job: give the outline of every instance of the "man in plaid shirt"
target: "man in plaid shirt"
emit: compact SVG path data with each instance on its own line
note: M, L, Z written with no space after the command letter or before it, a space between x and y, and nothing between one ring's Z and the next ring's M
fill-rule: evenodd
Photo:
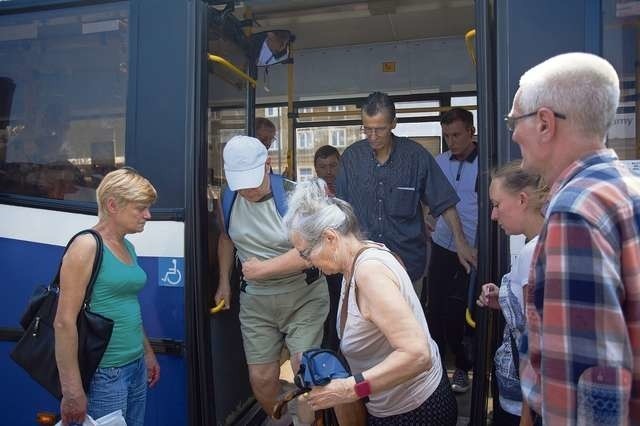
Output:
M610 149L605 146L606 134L615 117L620 94L618 77L613 67L604 59L586 53L572 53L556 56L532 68L523 75L510 112L506 119L514 140L521 148L524 168L541 174L551 187L550 199L539 241L534 253L526 304L528 331L521 342L520 372L523 395L535 421L551 425L640 424L640 177L634 176ZM528 417L529 409L525 408L522 414Z

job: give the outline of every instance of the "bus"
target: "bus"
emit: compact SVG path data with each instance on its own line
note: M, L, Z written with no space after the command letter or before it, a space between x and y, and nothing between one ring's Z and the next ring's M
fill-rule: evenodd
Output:
M57 417L60 405L8 357L22 333L18 320L34 287L53 278L64 246L72 234L96 223L95 189L106 172L129 165L150 179L160 194L144 233L130 236L149 279L140 297L145 328L162 368L161 382L148 393L146 425L260 425L265 417L252 395L241 340L236 299L231 310L211 313L217 282L218 199L224 180L221 152L226 141L236 134L254 134L255 117L266 117L276 124L276 138L269 151L274 169L301 182L313 176L313 152L322 145L332 145L341 151L361 137L359 105L372 90L390 93L398 111L396 134L413 138L435 155L446 149L439 125L440 114L455 105L474 111L480 161L477 283L493 282L505 272L519 244L502 236L489 219L488 171L520 155L503 123L522 72L547 57L567 51L587 51L606 57L622 76L622 100L608 143L636 171L640 157L637 99L639 2L628 0L578 0L529 2L524 0L268 0L221 1L207 0L0 0L0 255L0 366L4 379L0 385L1 416L7 424L27 425ZM499 315L476 310L469 313L475 327L473 388L459 400L459 424L486 425L492 409L491 364L501 325ZM269 32L284 35L277 53L263 58L259 53Z

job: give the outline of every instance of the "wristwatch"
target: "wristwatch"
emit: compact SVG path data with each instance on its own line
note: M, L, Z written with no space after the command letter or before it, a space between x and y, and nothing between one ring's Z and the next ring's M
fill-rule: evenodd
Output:
M371 389L370 382L364 379L363 375L360 373L358 373L353 376L355 380L354 390L359 399L364 399L364 402L368 402L369 400L368 396L371 394Z

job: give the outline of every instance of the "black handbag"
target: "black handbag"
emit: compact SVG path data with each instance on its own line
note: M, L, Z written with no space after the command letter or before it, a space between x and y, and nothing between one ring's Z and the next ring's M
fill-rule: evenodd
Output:
M62 395L60 382L55 355L55 337L53 325L56 314L59 294L60 271L62 264L62 258L56 275L49 286L39 286L34 292L20 321L25 332L9 355L19 365L28 372L30 376L55 397L61 399ZM89 229L80 232L72 237L64 250L63 257L71 244L79 235L89 233L93 235L97 242L96 254L90 279L87 287L83 304L77 318L78 338L78 362L84 390L88 392L90 383L111 338L114 322L110 319L90 311L90 302L94 284L102 262L103 246L102 238L96 231Z

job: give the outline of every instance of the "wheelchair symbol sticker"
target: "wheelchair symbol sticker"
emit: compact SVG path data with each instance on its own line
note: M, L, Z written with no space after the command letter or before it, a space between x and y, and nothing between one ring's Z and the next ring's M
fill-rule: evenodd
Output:
M158 277L160 278L159 285L167 287L184 287L183 277L184 263L184 258L159 258L158 265Z

